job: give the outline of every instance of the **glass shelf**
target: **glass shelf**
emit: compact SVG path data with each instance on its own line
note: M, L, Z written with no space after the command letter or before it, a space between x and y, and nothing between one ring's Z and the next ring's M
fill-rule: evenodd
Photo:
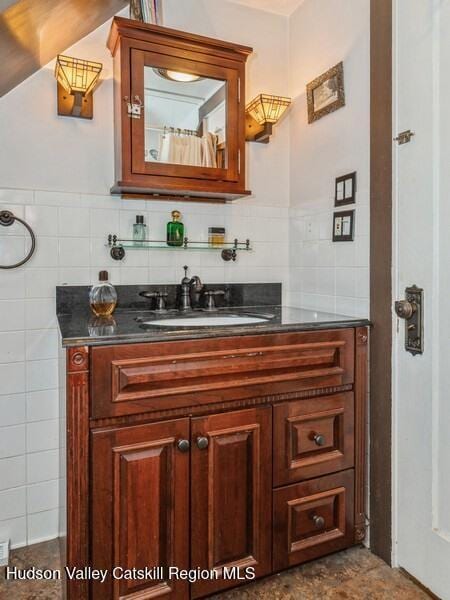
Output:
M232 242L226 242L219 244L213 244L208 241L192 241L185 237L182 245L176 246L167 245L166 241L160 240L151 240L137 241L130 239L120 239L117 235L109 234L107 246L111 249L111 255L114 260L122 260L125 256L127 250L150 250L157 249L161 250L182 251L190 250L201 251L221 251L222 258L226 261L235 261L237 256L237 251L250 251L252 250L249 238L244 242L239 242L237 238Z

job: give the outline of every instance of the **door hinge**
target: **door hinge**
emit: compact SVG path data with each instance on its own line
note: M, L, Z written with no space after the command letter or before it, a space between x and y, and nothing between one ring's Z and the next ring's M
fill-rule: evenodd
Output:
M239 148L238 150L238 174L240 174L241 170L241 152Z
M238 81L238 88L237 92L238 98L238 103L240 103L241 99L241 80L239 76Z
M399 133L394 139L394 141L397 141L399 146L410 142L415 133L410 130L406 130L404 131Z
M131 102L128 96L123 97L127 105L127 113L130 118L139 119L141 118L141 113L143 104L140 98L136 95L133 100L135 101Z

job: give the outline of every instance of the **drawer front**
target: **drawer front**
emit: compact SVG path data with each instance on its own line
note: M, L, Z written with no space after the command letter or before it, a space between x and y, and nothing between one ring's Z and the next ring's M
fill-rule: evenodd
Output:
M343 472L275 490L273 505L274 516L273 525L273 569L278 570L316 558L352 545L354 537L354 519L353 515L354 495L354 482L353 469Z
M330 396L318 397L313 399L287 402L274 407L274 485L279 486L347 469L354 465L354 408L353 391Z
M211 403L347 384L353 382L354 360L354 329L318 332L228 337L224 338L109 346L92 349L91 368L91 416L95 418L107 417Z

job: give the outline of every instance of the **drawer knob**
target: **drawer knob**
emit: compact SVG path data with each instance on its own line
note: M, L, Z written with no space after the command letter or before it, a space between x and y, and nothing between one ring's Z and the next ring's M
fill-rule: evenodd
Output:
M325 436L321 434L315 433L313 439L317 446L323 446L325 443Z
M206 449L208 447L209 443L209 441L207 437L203 436L198 436L196 440L197 446L200 450Z
M185 452L189 451L190 445L190 444L189 440L185 439L180 439L177 443L178 450L181 452Z
M325 519L321 516L315 514L312 516L312 520L316 529L323 529L325 525Z

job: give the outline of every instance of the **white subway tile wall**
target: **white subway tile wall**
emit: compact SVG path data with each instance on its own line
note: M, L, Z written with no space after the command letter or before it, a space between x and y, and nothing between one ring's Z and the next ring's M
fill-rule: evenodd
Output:
M289 303L307 308L336 312L346 315L367 317L369 313L369 164L370 124L369 120L370 90L369 48L370 32L370 3L359 0L335 0L326 4L312 0L305 0L289 18L290 91L293 101L290 111L290 284ZM341 60L344 64L345 106L313 123L307 124L306 84ZM332 218L335 210L355 209L355 238L353 242L332 242ZM356 203L339 209L334 207L335 177L357 171Z
M287 289L289 252L287 241L289 233L287 206L259 206L254 199L241 201L232 205L204 205L189 203L132 202L107 196L1 189L0 206L26 218L38 236L36 253L29 263L17 270L0 272L0 538L11 537L13 547L38 542L58 535L58 487L60 482L59 449L63 444L60 433L60 419L58 386L64 383L58 375L58 334L55 313L55 285L88 285L96 281L100 269L108 269L114 284L179 283L183 274L182 265L187 264L208 283L282 281ZM113 261L106 246L107 234L114 233L129 237L136 214L144 214L150 237L164 239L166 224L174 207L182 211L188 237L207 241L208 226L225 226L229 239L251 237L255 251L240 255L236 263L223 263L219 251L203 252L129 250L123 263ZM4 232L0 230L0 237L5 240Z
M368 194L358 193L358 206L346 207L356 209L355 228L355 240L351 242L332 242L332 220L335 209L331 195L329 200L330 210L315 213L312 209L306 211L290 208L290 269L288 303L294 306L334 312L345 315L367 317L369 313L369 237L367 233L367 222L370 216L367 210ZM327 227L320 225L326 223Z

